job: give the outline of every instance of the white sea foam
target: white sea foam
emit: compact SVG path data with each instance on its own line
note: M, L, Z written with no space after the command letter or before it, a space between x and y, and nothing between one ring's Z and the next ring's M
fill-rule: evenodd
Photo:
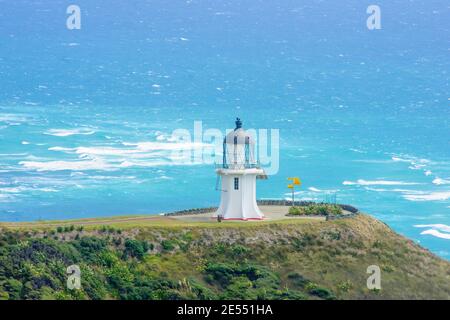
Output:
M396 181L388 180L369 180L359 179L356 181L345 181L344 180L343 185L361 185L365 186L374 185L417 185L421 183L411 182Z
M51 129L45 132L44 133L44 134L61 137L65 137L75 135L91 135L97 132L91 129L83 128L78 128L76 129Z
M203 163L193 161L189 158L180 158L174 161L170 157L168 160L160 159L148 161L129 161L131 160L108 161L98 158L91 160L59 161L48 161L44 162L32 161L23 161L18 163L28 169L39 171L60 171L67 170L74 171L97 170L103 170L108 171L117 170L122 168L139 167L175 166L199 165Z
M93 159L95 160L83 161L49 161L45 162L29 161L23 161L18 163L27 169L31 169L39 171L47 171L76 170L112 170L113 168L111 165L99 159Z
M407 167L412 170L423 170L425 175L428 176L432 174L431 170L426 169L427 165L431 163L431 161L427 159L421 159L416 157L410 156L401 156L403 157L397 156L391 156L393 157L391 159L395 162L403 162L408 163L411 165Z
M57 192L59 191L53 188L40 188L36 190L39 190L37 191L46 192Z
M58 192L58 190L51 188L45 187L41 188L24 186L20 186L16 187L12 187L0 188L0 194L18 194L29 191L33 191L50 192Z
M424 167L426 166L422 164L415 164L408 167L408 168L412 170L419 170L423 168Z
M394 161L399 162L408 162L408 163L412 160L408 159L405 159L395 156L394 155L391 159Z
M296 201L316 201L319 199L312 197L303 197L299 199L293 199ZM284 200L288 201L292 201L292 198L290 197L285 197Z
M70 153L75 153L80 155L99 156L124 156L124 155L137 157L141 157L145 153L144 157L149 157L162 154L155 153L159 151L168 151L187 150L200 149L206 147L211 147L211 144L188 142L143 142L135 143L123 142L122 145L128 148L122 148L105 146L93 147L82 147L70 148L55 146L47 149L51 151L60 151Z
M161 176L156 178L159 180L174 180L174 178L164 175Z
M450 199L450 191L444 191L440 192L432 192L421 194L404 194L403 197L408 200L413 201L441 201Z
M320 189L313 187L309 187L308 190L316 193L335 193L339 191L340 190L334 189Z
M53 151L74 151L77 149L73 148L57 147L52 147L48 148L48 150Z
M354 148L350 148L349 150L357 153L368 153L364 151L359 149Z
M404 162L409 163L414 165L419 164L423 165L422 166L428 163L430 163L430 160L426 159L421 159L416 157L410 156L393 156L390 158L394 161L399 162Z
M414 225L414 227L421 228L432 228L437 230L446 232L450 232L450 226L443 224L425 224L421 225Z
M440 238L445 239L449 239L450 241L450 233L444 233L434 229L428 229L422 232L421 231L421 235L431 235Z
M2 122L8 125L20 125L20 124L29 120L27 117L28 116L18 114L0 113L0 123L2 123Z
M301 195L305 194L305 191L296 191L295 190L294 195ZM292 196L292 192L288 192L283 195L287 196Z
M96 175L94 176L88 176L89 179L96 180L130 180L137 179L137 177L135 176L108 176Z
M450 180L446 179L441 179L443 178L436 177L432 182L433 184L440 185L445 185L450 184Z
M206 146L210 146L210 144L193 142L172 142L168 143L156 142L150 141L152 142L146 142L130 143L124 142L123 145L128 146L134 146L137 150L141 152L159 150L186 150L198 148L202 148Z
M2 194L7 193L11 193L15 194L16 193L20 193L26 189L23 187L6 187L4 188L0 188L0 193Z
M425 234L431 235L438 238L445 239L449 239L450 241L450 226L443 224L419 224L414 226L414 227L419 228L427 228L427 230L422 231L420 234L424 235Z
M364 187L365 190L379 192L392 192L408 194L426 194L426 192L417 190L404 189L396 188L392 189L380 188Z
M392 163L392 160L382 160L366 159L356 159L351 161L356 162L365 163L369 163L374 164L372 163L379 164L385 164Z

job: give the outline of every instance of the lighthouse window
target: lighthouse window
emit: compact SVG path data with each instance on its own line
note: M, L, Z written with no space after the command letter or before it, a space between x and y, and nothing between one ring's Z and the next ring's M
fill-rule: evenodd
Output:
M234 178L234 190L239 190L239 178Z

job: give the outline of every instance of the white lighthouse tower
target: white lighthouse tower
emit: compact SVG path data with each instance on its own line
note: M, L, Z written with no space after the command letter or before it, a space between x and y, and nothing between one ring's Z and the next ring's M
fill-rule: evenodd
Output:
M237 117L236 124L236 128L226 136L223 142L223 163L216 169L216 173L221 177L221 198L220 205L216 213L220 217L225 220L260 220L264 218L263 214L257 206L256 197L256 179L258 176L265 177L264 170L259 167L255 157L255 140L243 129L241 120Z

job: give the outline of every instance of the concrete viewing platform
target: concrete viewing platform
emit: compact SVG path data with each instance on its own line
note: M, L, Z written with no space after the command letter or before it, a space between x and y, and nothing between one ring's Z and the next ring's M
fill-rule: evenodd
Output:
M275 205L263 205L259 206L260 210L264 213L264 220L270 221L271 220L277 220L292 219L292 216L287 216L289 210L289 206ZM214 216L215 210L210 210L212 211L202 213L198 213L179 215L174 215L170 217L183 221L190 222L200 222L217 221L217 218ZM295 218L306 219L325 220L325 216L317 216L313 217L303 216L295 217ZM227 221L243 222L239 220L227 220Z
M259 208L264 214L264 221L271 221L291 219L317 220L321 220L323 221L327 220L327 216L297 216L287 215L289 211L290 206L282 205L260 205ZM170 215L170 217L181 221L190 222L207 222L218 221L215 215L215 211L212 207L210 211L198 213L174 215ZM354 213L344 209L341 217L345 217L353 215ZM241 220L227 220L227 222L241 222Z

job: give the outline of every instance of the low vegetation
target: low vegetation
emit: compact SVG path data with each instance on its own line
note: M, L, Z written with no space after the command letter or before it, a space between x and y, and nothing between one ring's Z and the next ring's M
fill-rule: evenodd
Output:
M344 212L340 206L332 204L316 203L318 204L311 204L304 206L294 206L290 207L289 211L289 215L301 215L310 216L317 215L321 216L332 215L340 215Z
M124 228L104 226L86 228L70 227L35 230L0 230L0 299L371 299L450 299L450 264L389 229L386 225L366 215L358 215L357 217L332 221L306 221L295 220L279 223L243 223L188 226L155 226ZM381 268L381 290L369 290L366 285L368 266L376 264ZM67 286L67 266L78 265L81 270L81 289L69 290Z

